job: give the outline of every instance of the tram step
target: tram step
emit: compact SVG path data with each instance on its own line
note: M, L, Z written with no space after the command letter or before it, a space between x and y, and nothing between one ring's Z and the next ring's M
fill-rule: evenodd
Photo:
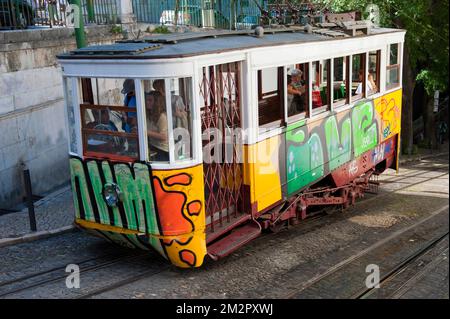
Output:
M230 221L228 222L224 221L222 225L216 225L214 229L214 231L208 230L207 233L206 238L207 244L211 243L212 242L233 229L246 222L251 219L251 215L249 214L243 214L236 217L232 217Z
M252 221L234 230L228 235L214 243L208 247L208 254L212 259L217 260L230 254L253 239L257 238L261 233L261 226L256 222Z

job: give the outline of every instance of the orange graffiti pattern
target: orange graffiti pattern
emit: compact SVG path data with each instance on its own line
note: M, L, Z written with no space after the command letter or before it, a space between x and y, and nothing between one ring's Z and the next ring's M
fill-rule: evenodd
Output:
M202 186L203 182L201 173L202 167L191 168L190 174L184 172L164 171L157 172L153 176L153 180L155 195L155 200L159 218L160 230L162 237L159 241L163 247L166 256L171 262L180 267L197 267L201 265L206 254L206 246L204 230L204 211L202 199L198 197L199 195L198 188Z
M399 92L394 92L375 100L376 109L381 119L382 129L381 128L382 139L384 140L400 132L401 118L401 96Z

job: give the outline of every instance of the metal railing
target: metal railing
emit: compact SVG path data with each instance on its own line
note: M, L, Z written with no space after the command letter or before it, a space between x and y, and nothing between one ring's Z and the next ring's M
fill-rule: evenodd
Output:
M259 24L260 10L254 0L169 0L165 1L161 0L132 0L133 10L138 22L148 23L162 25L180 25L211 28L230 29L249 29ZM257 0L261 7L267 7L268 0Z
M49 27L58 26L68 26L69 11L68 13L69 4L67 0L0 0L0 30L5 29L22 29L30 27L34 27L45 26ZM81 3L84 23L108 24L119 23L116 0L82 0ZM93 11L88 9L88 1L92 6Z

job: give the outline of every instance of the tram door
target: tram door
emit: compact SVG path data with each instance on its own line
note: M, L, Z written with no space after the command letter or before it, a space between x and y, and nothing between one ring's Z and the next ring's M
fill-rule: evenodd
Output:
M243 211L242 176L242 169L241 164L242 160L241 127L241 113L240 70L241 62L230 63L203 67L202 72L202 80L200 85L202 130L204 174L206 220L207 228L211 231L227 223L231 223L242 215Z

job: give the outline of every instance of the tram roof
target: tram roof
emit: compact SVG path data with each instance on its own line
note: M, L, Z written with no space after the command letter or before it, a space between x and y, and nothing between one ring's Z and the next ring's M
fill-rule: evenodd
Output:
M263 37L256 37L253 30L236 31L216 30L201 32L190 32L148 36L138 40L121 40L113 44L90 46L59 55L59 59L163 59L178 58L248 49L291 44L310 43L322 41L341 40L355 38L343 32L324 29L314 29L312 33L308 33L300 29L283 28L285 29L265 29ZM385 34L405 31L400 29L382 28L370 28L370 35L357 35L356 37L369 37L373 35Z

